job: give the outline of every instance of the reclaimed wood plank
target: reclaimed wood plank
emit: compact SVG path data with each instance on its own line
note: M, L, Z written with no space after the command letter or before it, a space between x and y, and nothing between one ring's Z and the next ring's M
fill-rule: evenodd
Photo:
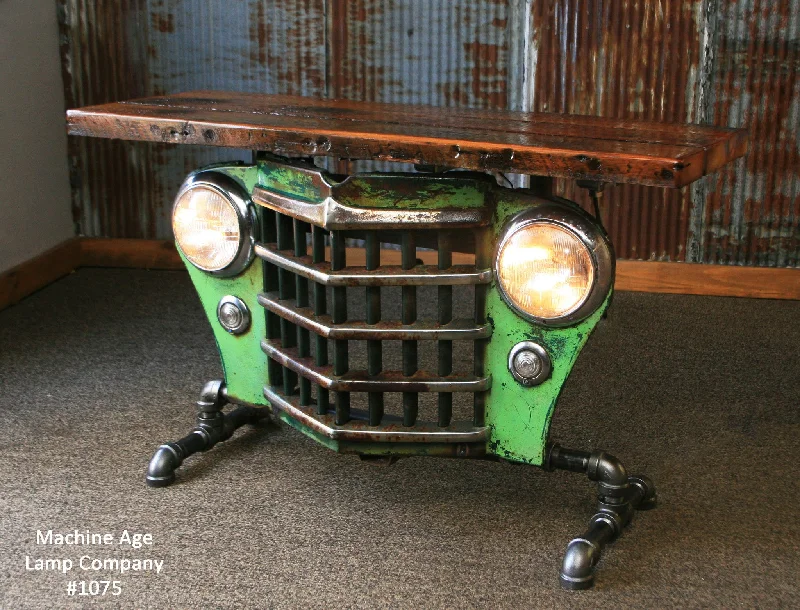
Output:
M491 110L452 109L254 94L235 94L224 92L191 92L183 94L115 103L68 111L68 133L75 135L266 150L289 156L329 156L348 159L365 159L432 164L458 168L674 187L686 185L747 152L746 132L726 128L630 121L588 116L555 115Z

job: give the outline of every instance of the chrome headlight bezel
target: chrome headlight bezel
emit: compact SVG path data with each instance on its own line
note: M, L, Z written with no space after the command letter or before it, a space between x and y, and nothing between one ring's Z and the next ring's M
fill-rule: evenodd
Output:
M504 302L519 315L525 319L538 324L550 327L563 327L572 325L585 319L598 309L605 299L614 282L615 270L615 258L612 247L604 232L594 219L582 210L569 204L555 201L549 201L534 206L517 214L507 221L497 242L494 254L494 269L497 288ZM578 306L560 316L552 318L537 317L521 309L506 291L499 272L500 254L510 238L518 232L534 224L541 223L551 224L567 231L580 240L588 250L594 271L594 280L588 294Z
M257 216L255 206L246 192L236 180L226 174L212 170L203 170L192 174L182 184L176 197L173 206L171 219L174 233L174 220L175 210L182 196L191 190L200 187L205 187L216 192L231 205L237 215L239 234L239 240L237 253L233 260L223 267L216 269L206 268L194 262L183 250L176 237L176 244L178 248L192 265L205 272L218 277L231 277L239 274L248 267L254 258L257 227Z

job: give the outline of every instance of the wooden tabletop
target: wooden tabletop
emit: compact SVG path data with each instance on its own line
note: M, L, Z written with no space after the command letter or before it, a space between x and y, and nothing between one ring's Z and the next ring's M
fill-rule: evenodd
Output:
M174 95L133 100L71 110L67 112L68 132L73 135L265 150L288 156L329 156L348 159L370 159L438 165L450 167L672 187L684 186L747 152L747 138L744 130L686 124L675 124L613 119L589 116L371 103L286 96L207 91L197 91Z

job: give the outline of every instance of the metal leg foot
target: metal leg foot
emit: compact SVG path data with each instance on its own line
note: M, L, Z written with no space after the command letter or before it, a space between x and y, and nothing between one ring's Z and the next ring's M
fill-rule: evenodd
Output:
M253 407L241 406L226 414L221 413L227 401L224 383L219 379L207 383L201 392L198 408L197 425L188 435L177 441L164 444L157 449L149 464L146 477L147 485L153 487L164 487L170 485L175 479L175 471L186 458L198 452L210 449L218 443L229 439L235 430L246 424L254 424L268 416L268 410Z
M562 588L573 590L588 589L594 584L594 568L600 558L603 548L618 537L629 522L636 510L644 510L654 507L656 503L656 491L651 479L641 475L629 476L620 461L602 451L590 452L566 449L554 444L548 451L547 469L559 469L585 473L589 479L598 482L598 507L585 533L568 544L559 577Z

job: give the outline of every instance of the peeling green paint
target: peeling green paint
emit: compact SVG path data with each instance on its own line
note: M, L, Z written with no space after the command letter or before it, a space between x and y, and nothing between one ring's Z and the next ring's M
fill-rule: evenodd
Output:
M299 199L314 202L319 202L325 199L320 186L314 183L313 177L309 173L297 171L287 164L274 159L268 155L264 155L259 160L257 172L258 176L258 184L262 187L285 195L289 195ZM329 182L333 181L332 177L325 175Z
M241 274L228 278L213 276L198 269L185 258L178 248L180 254L188 270L214 334L222 363L226 385L230 398L255 405L268 405L262 390L267 381L267 357L260 347L261 338L266 336L265 316L263 309L257 302L257 294L263 290L262 265L253 263ZM242 335L231 335L217 321L216 309L220 299L227 295L232 295L241 299L251 311L251 327ZM212 168L233 177L250 193L254 187L257 177L256 167L252 166L219 165Z
M420 174L407 174L402 176L370 175L355 175L333 188L336 201L353 207L374 208L429 209L454 209L479 208L486 205L485 190L487 185L481 181L460 179L453 177L445 179L430 178Z
M487 403L485 420L489 430L487 452L511 461L542 465L552 416L562 388L581 350L609 303L611 292L599 309L586 319L574 326L563 328L548 328L522 319L503 300L494 281L487 297L487 313L493 327L493 334L487 349L487 366L492 378L492 386ZM546 349L551 359L553 370L551 377L537 387L525 387L516 381L507 368L508 355L512 347L520 341L534 341ZM530 207L530 202L522 202L510 193L498 201L494 223L497 235L511 216Z

